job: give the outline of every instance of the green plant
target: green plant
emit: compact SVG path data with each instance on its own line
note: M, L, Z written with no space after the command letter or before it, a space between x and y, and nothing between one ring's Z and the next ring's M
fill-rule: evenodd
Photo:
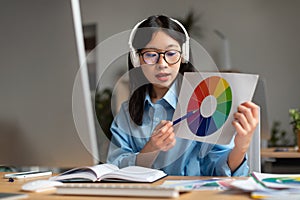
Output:
M200 38L203 37L203 28L199 25L200 19L201 21L202 14L197 11L196 12L192 9L190 9L186 16L183 18L178 18L177 16L178 21L182 24L190 35Z
M108 139L111 139L112 133L111 135L110 127L113 120L113 116L111 107L111 103L112 93L111 89L106 88L101 91L96 93L95 98L95 108L97 119L99 123L101 128Z
M295 144L299 146L299 138L297 143L297 138L300 137L298 133L300 133L300 113L299 109L291 109L289 110L290 120L291 118L290 124L292 125L295 138Z
M288 146L288 139L286 137L286 133L288 133L284 130L281 130L280 127L281 123L278 121L274 121L271 130L271 137L268 142L268 146L270 147L287 146Z
M299 109L291 109L290 108L289 113L291 120L290 124L291 124L293 128L293 132L296 134L300 129L300 113Z

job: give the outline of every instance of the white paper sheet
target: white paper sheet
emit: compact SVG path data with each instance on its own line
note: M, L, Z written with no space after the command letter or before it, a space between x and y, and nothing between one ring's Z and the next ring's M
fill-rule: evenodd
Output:
M244 102L251 100L255 90L258 79L258 75L237 73L207 73L189 72L184 75L177 106L173 117L174 129L176 136L178 137L210 143L217 144L229 144L235 133L235 129L232 125L233 115L237 110L238 105Z

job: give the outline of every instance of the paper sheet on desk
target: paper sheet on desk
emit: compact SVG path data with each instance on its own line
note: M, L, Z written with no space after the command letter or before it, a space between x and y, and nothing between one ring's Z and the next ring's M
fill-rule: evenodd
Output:
M201 190L218 190L222 189L222 186L217 182L221 180L223 180L224 181L228 179L211 178L213 179L203 180L168 180L164 181L162 185L160 186L165 187L175 188L178 190L182 192L182 191Z
M288 198L290 200L296 199L300 199L300 194L299 185L300 181L299 179L300 175L284 174L269 174L263 173L253 172L249 178L245 180L220 181L219 182L220 186L221 185L229 190L236 190L248 193L251 193L251 197L254 199L284 199Z
M276 189L298 189L300 192L300 174L276 174L266 173L252 172L251 175L252 177L266 187Z
M241 103L251 100L255 90L258 79L258 75L235 73L204 73L193 72L184 74L183 81L178 100L178 103L173 117L174 131L178 137L210 143L217 144L229 144L235 133L235 130L231 123L234 119L233 114Z

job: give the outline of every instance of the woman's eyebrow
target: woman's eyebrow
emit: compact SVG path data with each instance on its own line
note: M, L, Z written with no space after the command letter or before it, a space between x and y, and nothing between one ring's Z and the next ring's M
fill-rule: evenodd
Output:
M167 48L174 47L181 47L176 44L171 44L167 46Z
M174 47L180 48L180 46L175 44L171 44L169 45L163 49L150 46L148 47L143 48L146 49L150 49L157 50L161 50L168 49Z

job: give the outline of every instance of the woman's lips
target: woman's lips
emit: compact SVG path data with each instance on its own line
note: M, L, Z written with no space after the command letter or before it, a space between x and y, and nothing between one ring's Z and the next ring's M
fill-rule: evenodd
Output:
M170 73L160 73L155 76L158 80L163 81L168 81L169 79Z

